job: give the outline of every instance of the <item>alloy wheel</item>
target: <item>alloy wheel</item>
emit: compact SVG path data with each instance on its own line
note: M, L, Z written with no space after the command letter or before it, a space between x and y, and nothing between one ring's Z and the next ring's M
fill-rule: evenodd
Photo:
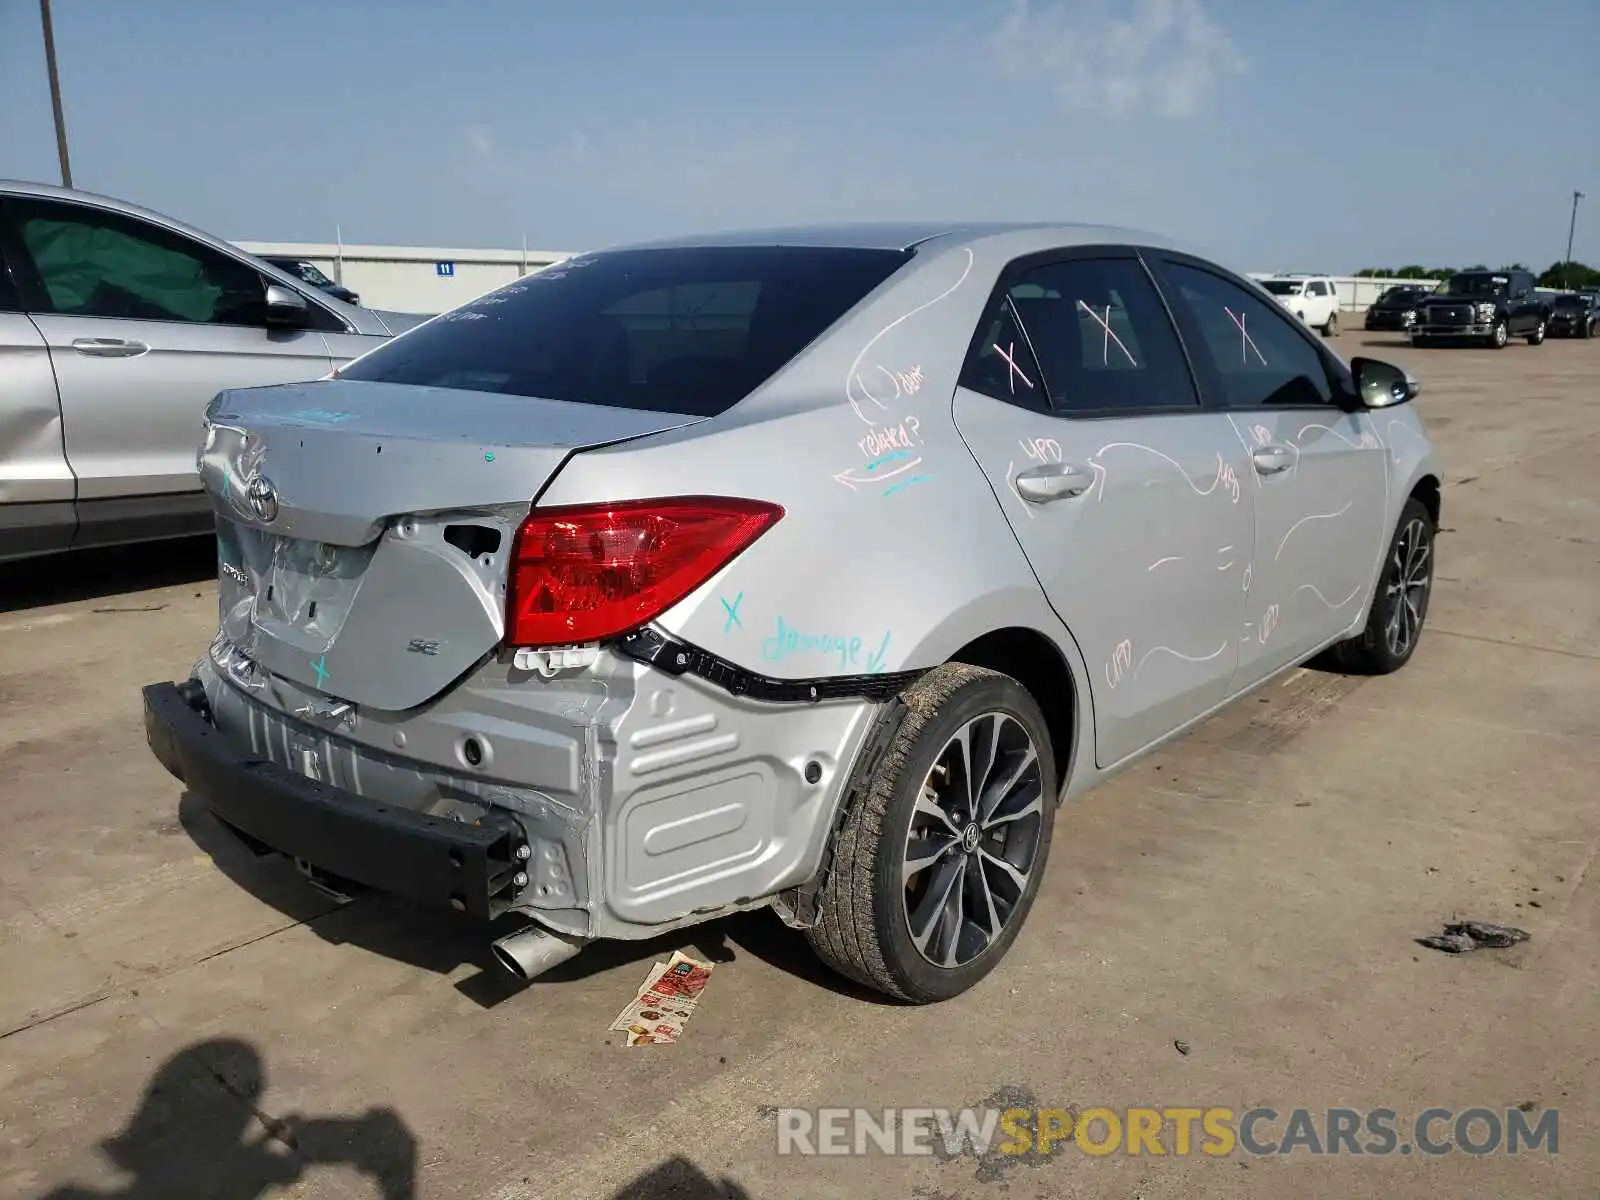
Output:
M952 969L972 961L998 940L1020 908L1037 860L1045 818L1043 777L1038 752L1027 729L1016 718L999 711L984 713L966 722L941 749L918 792L902 858L903 909L913 943L924 958L937 967Z
M1386 600L1390 610L1385 626L1385 640L1390 653L1397 658L1405 657L1412 648L1420 631L1426 607L1432 572L1431 538L1425 522L1414 517L1405 525L1394 544L1386 590Z

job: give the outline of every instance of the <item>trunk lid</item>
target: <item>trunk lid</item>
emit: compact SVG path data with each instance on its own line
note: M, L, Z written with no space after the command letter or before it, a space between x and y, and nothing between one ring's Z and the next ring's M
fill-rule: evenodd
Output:
M692 423L696 417L441 388L349 381L223 392L212 404L198 472L218 514L219 578L223 632L247 657L270 673L337 699L391 711L413 708L432 699L498 644L503 635L506 574L513 534L531 502L571 453ZM272 680L246 663L229 669L246 686L269 688Z

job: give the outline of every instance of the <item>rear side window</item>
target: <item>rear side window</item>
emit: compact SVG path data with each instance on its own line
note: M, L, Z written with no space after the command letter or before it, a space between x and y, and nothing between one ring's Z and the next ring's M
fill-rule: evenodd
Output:
M764 382L908 260L910 252L847 248L785 247L687 247L604 253L572 259L502 287L376 349L340 372L343 378L483 391L633 409L710 416L723 412Z

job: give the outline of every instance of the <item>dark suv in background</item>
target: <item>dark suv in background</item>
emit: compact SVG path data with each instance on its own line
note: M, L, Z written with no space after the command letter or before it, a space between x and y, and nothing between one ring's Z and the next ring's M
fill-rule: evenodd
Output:
M310 285L351 304L359 305L360 301L358 294L331 279L312 262L292 257L276 256L261 256L263 260Z
M1600 330L1600 294L1568 293L1554 297L1548 327L1548 335L1588 338L1594 337Z
M1504 347L1511 337L1525 337L1531 346L1543 343L1552 309L1546 297L1537 294L1534 274L1522 268L1502 271L1473 271L1454 274L1421 304L1410 330L1413 343L1420 346L1444 339L1474 341L1498 349Z
M1365 318L1365 329L1369 331L1382 330L1404 331L1410 328L1417 316L1417 309L1430 293L1428 287L1401 285L1387 288L1367 310Z

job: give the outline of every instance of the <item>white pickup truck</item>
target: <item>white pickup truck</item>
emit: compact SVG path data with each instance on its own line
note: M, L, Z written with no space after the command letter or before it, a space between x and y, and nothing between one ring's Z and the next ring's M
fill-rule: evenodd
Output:
M1329 337L1337 336L1339 302L1336 284L1330 277L1310 274L1287 273L1259 279L1261 286L1274 296L1280 304L1307 324L1316 328Z

